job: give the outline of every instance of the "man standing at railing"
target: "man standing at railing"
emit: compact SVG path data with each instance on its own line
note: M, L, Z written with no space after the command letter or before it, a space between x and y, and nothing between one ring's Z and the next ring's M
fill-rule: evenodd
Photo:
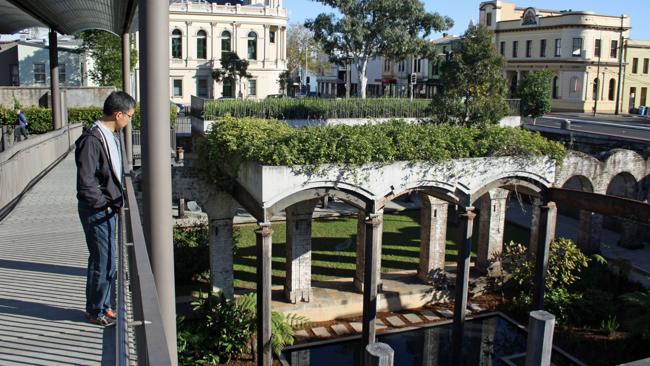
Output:
M102 117L76 141L75 159L77 167L77 194L79 215L83 228L89 253L86 289L86 317L89 322L103 326L114 325L116 317L111 305L112 284L116 276L116 266L117 256L116 239L117 213L123 204L123 195L122 182L123 168L119 138L117 133L131 121L135 108L135 101L129 94L122 92L113 92L105 100Z

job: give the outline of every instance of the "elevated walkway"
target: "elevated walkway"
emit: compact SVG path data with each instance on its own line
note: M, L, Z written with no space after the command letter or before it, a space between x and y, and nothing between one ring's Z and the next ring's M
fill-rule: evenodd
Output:
M115 365L115 327L105 328L87 323L84 318L86 269L88 254L82 229L77 213L76 186L74 155L69 154L27 193L8 216L0 222L0 365L26 364L49 365Z

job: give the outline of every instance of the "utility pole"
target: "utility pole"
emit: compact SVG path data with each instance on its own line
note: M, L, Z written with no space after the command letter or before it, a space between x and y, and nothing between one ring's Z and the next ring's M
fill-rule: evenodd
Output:
M624 16L622 13L621 18L621 25L619 31L619 67L618 71L617 90L615 109L615 115L619 115L619 110L621 105L620 100L621 88L622 78L623 56L623 26Z
M595 81L596 84L594 90L594 99L593 116L595 116L597 112L597 108L598 100L600 96L600 89L601 85L600 74L600 67L602 51L602 30L600 33L601 45L601 49L598 56L597 71L597 73Z

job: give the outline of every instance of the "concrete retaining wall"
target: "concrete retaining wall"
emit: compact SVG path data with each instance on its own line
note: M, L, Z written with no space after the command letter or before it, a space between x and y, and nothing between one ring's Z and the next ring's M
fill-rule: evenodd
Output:
M69 148L82 133L82 124L75 124L61 130L54 131L41 135L35 135L24 141L13 145L7 150L0 154L0 210L4 209L9 203L20 195L32 180L58 159L68 152Z
M0 87L0 105L11 108L14 106L14 97L24 106L34 106L49 107L50 103L50 91L49 87ZM76 88L61 88L66 96L66 104L68 108L83 107L99 107L103 106L104 100L116 88L110 87L80 87Z

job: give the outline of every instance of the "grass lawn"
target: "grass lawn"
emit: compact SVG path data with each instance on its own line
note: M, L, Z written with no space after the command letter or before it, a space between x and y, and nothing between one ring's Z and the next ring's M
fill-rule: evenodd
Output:
M312 220L312 280L317 281L347 278L351 280L354 276L355 269L357 217ZM389 272L409 270L416 271L419 260L420 230L420 210L384 215L384 221L382 245L382 272ZM234 260L235 287L244 288L255 288L256 273L255 224L237 226L240 234ZM284 222L272 224L273 232L272 266L273 270L272 284L283 285L285 276L285 254L286 232ZM446 261L455 261L457 253L456 242L461 238L457 227L449 222L447 234ZM513 225L506 225L505 242L512 240L528 244L529 230ZM472 255L475 255L478 237L478 216L475 221Z

